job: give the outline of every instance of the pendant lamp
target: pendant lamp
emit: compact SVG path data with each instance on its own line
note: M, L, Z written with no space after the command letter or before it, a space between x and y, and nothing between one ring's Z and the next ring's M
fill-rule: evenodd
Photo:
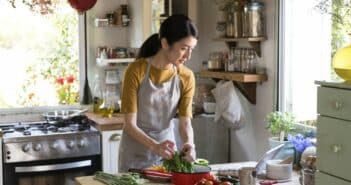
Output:
M97 0L68 0L68 1L72 8L76 9L80 14L90 9L96 4Z
M334 56L332 65L334 70L338 76L346 81L351 82L351 43L350 45L340 49L336 52ZM351 34L349 34L350 36L351 38Z

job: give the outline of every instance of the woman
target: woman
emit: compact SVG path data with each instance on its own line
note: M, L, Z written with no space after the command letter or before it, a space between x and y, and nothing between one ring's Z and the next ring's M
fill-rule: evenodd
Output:
M179 131L183 144L181 151L185 152L185 159L192 162L195 158L195 147L193 137L193 130L191 125L192 109L192 102L195 85L195 79L191 70L182 64L191 57L192 51L197 43L198 33L196 28L188 17L181 15L172 15L165 20L161 25L159 33L151 36L145 41L140 49L139 55L137 60L129 65L126 70L123 83L122 98L122 106L121 110L125 115L125 124L119 151L119 171L124 172L131 168L146 168L156 164L160 164L162 159L171 159L176 149L171 121L178 112L179 118Z

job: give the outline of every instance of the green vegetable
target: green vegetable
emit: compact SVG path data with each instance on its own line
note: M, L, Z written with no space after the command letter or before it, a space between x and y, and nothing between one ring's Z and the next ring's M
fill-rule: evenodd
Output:
M205 159L197 158L199 159L196 159L194 163L200 165L204 166L208 166L209 165L209 161Z
M99 181L107 185L140 185L145 183L145 179L142 179L139 174L135 173L130 173L119 175L114 175L107 173L99 171L95 173L94 178L94 179Z
M183 158L185 154L182 151L181 153L175 152L175 153L172 159L168 160L163 160L163 166L168 170L166 171L175 172L180 172L191 173L194 171L193 164L183 159Z

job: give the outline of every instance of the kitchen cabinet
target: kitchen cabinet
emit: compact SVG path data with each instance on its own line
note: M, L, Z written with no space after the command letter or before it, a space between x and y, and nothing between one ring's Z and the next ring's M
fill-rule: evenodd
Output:
M118 174L118 153L122 131L124 123L124 119L123 114L115 114L110 118L103 117L97 114L90 112L85 114L89 119L93 121L94 125L101 133L102 159L102 165L103 171L114 174Z
M213 71L201 71L199 75L202 77L205 77L217 79L229 80L233 81L234 84L239 90L252 104L256 104L256 89L257 83L261 83L262 82L267 81L267 75L265 74L253 74L237 72L233 72Z
M102 138L102 165L103 171L109 173L113 174L117 174L118 172L118 157L119 151L118 153L121 138L122 136L122 130L112 130L108 131L103 131L101 132Z
M351 147L350 139L351 125L351 85L343 83L323 82L317 82L319 85L317 92L317 110L318 114L317 125L317 139L318 143L317 152L317 168L319 171L316 175L316 184L321 185L351 185L350 161Z

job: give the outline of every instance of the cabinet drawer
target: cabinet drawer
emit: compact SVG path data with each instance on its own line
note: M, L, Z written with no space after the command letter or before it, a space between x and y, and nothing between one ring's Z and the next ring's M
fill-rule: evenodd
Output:
M320 172L316 172L315 182L317 182L314 184L319 185L351 185L351 183L343 180L339 178L328 175Z
M318 156L317 164L317 168L321 171L341 177L345 179L351 180L351 165L351 156L350 158L351 150L351 144L350 140L351 136L351 123L347 121L321 116L319 116L317 122L318 120L317 129L317 158Z
M318 87L318 96L317 111L319 114L338 118L342 119L351 120L351 116L350 112L351 108L351 91L342 89L323 87Z

